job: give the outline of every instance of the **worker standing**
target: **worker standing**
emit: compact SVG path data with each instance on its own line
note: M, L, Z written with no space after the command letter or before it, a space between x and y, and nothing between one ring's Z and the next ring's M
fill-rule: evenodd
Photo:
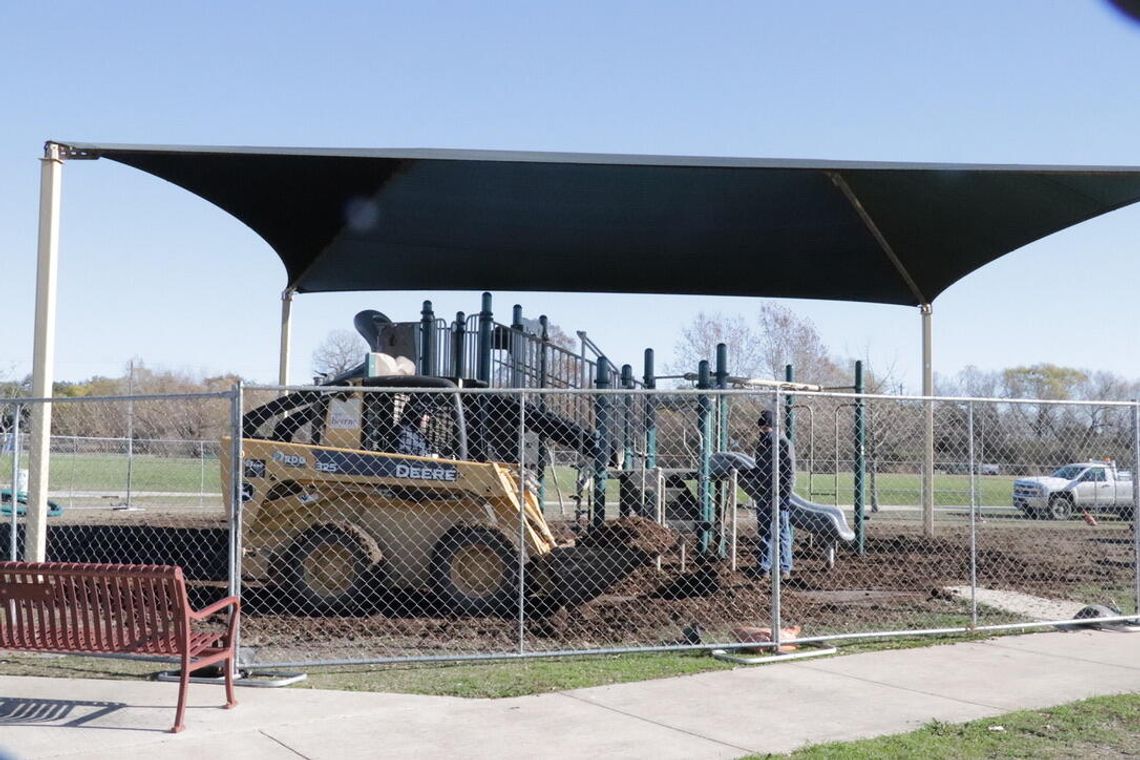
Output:
M755 485L755 503L758 525L757 565L754 574L759 577L769 577L773 566L772 509L777 508L779 512L780 570L782 580L790 578L793 565L792 554L792 539L789 518L795 475L795 457L793 444L783 435L777 436L773 426L772 412L765 409L758 416L758 438L755 451L755 468L750 475ZM772 484L773 452L777 445L778 439L779 473L778 493L774 499Z

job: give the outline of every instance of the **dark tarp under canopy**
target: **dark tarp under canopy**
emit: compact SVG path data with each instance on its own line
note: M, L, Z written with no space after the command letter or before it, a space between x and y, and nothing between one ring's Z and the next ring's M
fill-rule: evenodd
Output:
M521 290L738 295L844 300L913 305L928 303L960 278L1000 256L1061 229L1140 200L1140 168L916 164L443 150L224 148L63 143L72 158L108 158L161 177L221 207L261 235L285 263L289 287L299 292L394 290Z

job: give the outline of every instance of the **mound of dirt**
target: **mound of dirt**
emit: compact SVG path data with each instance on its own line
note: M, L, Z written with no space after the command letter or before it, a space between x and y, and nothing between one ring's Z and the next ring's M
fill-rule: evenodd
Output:
M675 531L646 518L638 516L630 516L590 528L577 542L577 547L588 548L626 548L654 557L666 553L677 545L680 535Z
M656 558L675 547L679 538L677 533L645 518L636 516L622 518L590 529L576 541L575 546L561 547L532 561L528 570L531 595L544 597L546 609L556 609L561 606L581 604L607 592L638 569L652 563Z

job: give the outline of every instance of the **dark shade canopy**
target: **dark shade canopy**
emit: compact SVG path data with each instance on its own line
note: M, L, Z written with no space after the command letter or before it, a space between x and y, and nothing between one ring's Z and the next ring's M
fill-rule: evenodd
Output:
M221 207L261 235L283 260L290 287L299 292L482 289L742 295L843 300L916 305L927 303L969 272L1032 241L1140 199L1140 168L915 164L441 150L375 150L141 146L64 143L71 157L106 157L161 177Z

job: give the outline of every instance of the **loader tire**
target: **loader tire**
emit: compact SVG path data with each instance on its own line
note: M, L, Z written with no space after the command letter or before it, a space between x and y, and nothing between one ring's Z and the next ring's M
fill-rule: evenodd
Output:
M484 528L457 526L447 532L437 543L432 556L431 575L437 597L447 610L464 614L486 614L504 611L517 599L519 570L517 553L508 541L498 532Z
M377 576L382 556L375 540L364 531L352 525L325 525L313 526L300 535L288 549L283 559L282 578L286 592L297 595L303 610L324 613L347 611L360 605Z

